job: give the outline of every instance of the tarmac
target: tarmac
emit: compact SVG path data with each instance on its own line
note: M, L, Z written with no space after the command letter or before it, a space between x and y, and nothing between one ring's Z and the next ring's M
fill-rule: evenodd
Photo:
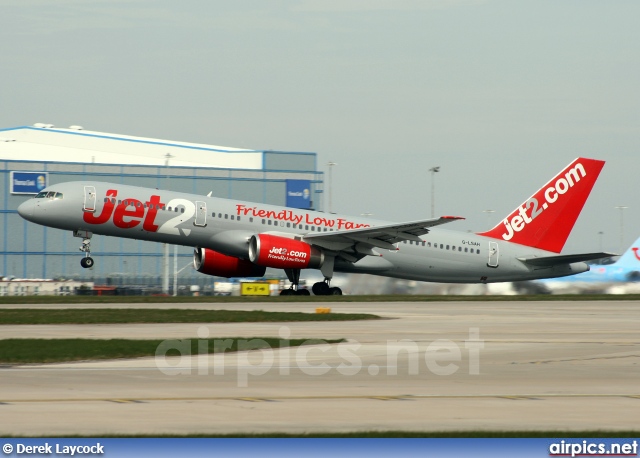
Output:
M72 304L64 308L178 308L292 311L314 312L316 307L330 307L334 313L372 313L388 319L367 321L283 323L74 325L0 325L1 338L108 338L169 339L153 358L0 367L0 435L48 436L141 434L154 435L351 432L372 431L531 431L638 430L640 414L640 301L504 302L432 302L302 303L250 304ZM293 348L242 351L234 354L190 355L179 345L186 339L218 338L223 343L225 337L244 337L249 349L259 337L332 339L343 338L348 341L338 344L321 343ZM2 308L62 308L58 305L3 305ZM168 347L178 349L183 356L165 356Z

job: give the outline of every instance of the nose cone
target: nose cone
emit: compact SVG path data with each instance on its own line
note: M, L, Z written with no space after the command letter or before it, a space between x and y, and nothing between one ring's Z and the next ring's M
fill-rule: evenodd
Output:
M33 217L35 204L35 199L29 199L18 206L17 210L20 216L25 219L31 221Z

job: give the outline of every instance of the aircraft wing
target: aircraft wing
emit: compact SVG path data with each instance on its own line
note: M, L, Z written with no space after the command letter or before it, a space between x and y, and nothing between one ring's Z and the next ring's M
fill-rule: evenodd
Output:
M516 258L521 261L532 266L541 267L552 267L558 265L575 263L576 262L582 262L604 258L613 256L617 256L615 254L603 252L591 253L580 254L564 255L540 257L529 257L531 258L522 257Z
M380 255L372 249L377 248L389 250L396 250L395 243L409 240L418 242L423 241L418 237L429 232L429 228L464 218L453 216L443 216L438 218L363 228L305 235L302 239L307 242L336 252L351 251L363 255ZM345 253L339 253L344 259L353 260Z

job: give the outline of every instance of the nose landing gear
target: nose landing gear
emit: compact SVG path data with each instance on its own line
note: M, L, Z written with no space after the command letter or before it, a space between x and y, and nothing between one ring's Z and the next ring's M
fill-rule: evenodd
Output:
M94 263L93 259L90 255L91 253L90 244L92 233L88 231L77 230L73 232L74 237L78 237L83 239L79 250L85 253L85 257L81 259L80 263L83 268L89 268L93 267Z
M94 261L93 258L87 255L87 256L81 259L80 263L83 268L90 268L94 265Z

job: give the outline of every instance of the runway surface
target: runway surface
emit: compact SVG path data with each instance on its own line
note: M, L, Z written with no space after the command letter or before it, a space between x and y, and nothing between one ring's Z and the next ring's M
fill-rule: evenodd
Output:
M349 339L347 343L263 351L246 351L231 355L167 357L61 364L0 367L0 435L192 434L199 433L343 432L377 430L443 431L498 430L637 430L640 419L640 301L560 302L511 302L354 303L224 304L130 304L127 308L259 309L279 311L314 311L315 307L330 306L334 312L365 312L385 316L385 320L349 322L209 324L56 325L0 325L1 338L150 338L187 339L237 337L257 337ZM115 304L73 304L66 308L123 307ZM31 305L23 307L62 308L58 305Z

